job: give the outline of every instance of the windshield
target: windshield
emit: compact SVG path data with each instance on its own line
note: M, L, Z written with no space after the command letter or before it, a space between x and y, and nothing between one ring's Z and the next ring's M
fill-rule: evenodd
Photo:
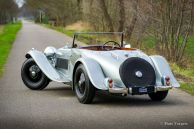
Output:
M78 47L82 47L90 45L105 45L103 44L109 41L112 41L116 42L122 46L123 46L123 32L78 32L80 33L75 33L74 36L73 43L73 47L80 46Z

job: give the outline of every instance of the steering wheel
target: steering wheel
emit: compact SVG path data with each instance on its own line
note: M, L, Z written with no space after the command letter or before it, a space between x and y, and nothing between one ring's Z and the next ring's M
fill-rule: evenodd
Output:
M102 47L102 49L109 50L113 50L114 49L116 45L120 48L121 48L120 44L118 42L114 41L108 41L104 43ZM110 43L111 43L112 43L112 49L108 49L111 47L105 45L109 44Z

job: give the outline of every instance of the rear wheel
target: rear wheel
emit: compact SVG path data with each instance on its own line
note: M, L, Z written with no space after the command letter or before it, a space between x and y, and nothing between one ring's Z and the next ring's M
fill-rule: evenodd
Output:
M165 99L168 94L168 91L159 91L155 93L152 93L148 94L151 99L151 100L156 101L161 101Z
M22 67L21 70L21 76L24 83L27 87L33 90L41 90L45 88L49 83L50 80L47 77L40 69L33 59L31 58L28 59L24 62Z
M79 65L75 72L74 79L74 86L76 95L79 101L80 102L84 104L87 104L91 103L95 95L95 89L94 87L90 81L90 80L86 71L83 65Z

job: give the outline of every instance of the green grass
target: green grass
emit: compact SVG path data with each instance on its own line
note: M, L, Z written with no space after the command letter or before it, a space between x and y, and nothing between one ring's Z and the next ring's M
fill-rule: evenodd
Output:
M194 56L194 36L190 36L188 39L187 46L185 51L188 56ZM194 59L194 58L193 57L193 59Z
M63 33L71 37L73 37L73 36L76 31L77 30L68 30L64 28L60 27L50 27L53 28L58 31Z
M178 66L177 64L173 63L172 62L171 67L172 69L175 74L178 74L187 78L189 78L193 80L194 80L194 70L193 69L185 68L185 69Z
M0 25L0 34L3 32L4 26L2 25Z
M180 89L181 89L193 95L194 95L194 70L192 69L185 68L185 69L180 67L174 63L172 63L171 66L171 68L174 73L176 77L176 78L180 80L179 82L181 86L180 85Z
M4 64L5 64L11 48L12 46L12 44L16 37L17 32L19 31L22 25L21 22L18 22L14 24L8 24L4 25L2 31L1 29L0 38L0 76L2 76L4 69Z
M97 35L93 35L83 34L79 36L75 39L86 44L90 44L93 40L93 42L97 42L96 38L97 40L98 38L98 42L103 42L107 41L107 37L105 37L101 36L99 40L99 37ZM43 26L48 28L53 29L57 31L61 32L67 35L68 36L73 37L75 32L88 32L92 30L82 30L82 31L70 29L65 27L59 26L52 26L48 24L42 24Z
M181 82L183 83L179 83L181 84L180 88L188 93L192 94L193 96L194 94L194 84L190 83Z
M148 36L144 38L143 41L143 47L146 49L153 49L155 47L156 39L154 37Z
M188 39L187 46L185 52L185 54L187 57L188 58L191 60L189 66L193 67L194 69L194 36L190 36Z
M71 30L67 29L64 27L56 26L52 26L48 24L44 24L42 25L48 28L53 29L57 31L61 32L71 37L73 37L74 33L78 31L76 30Z

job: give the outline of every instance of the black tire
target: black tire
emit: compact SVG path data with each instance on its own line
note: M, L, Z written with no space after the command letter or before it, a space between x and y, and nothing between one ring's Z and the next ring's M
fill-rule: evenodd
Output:
M155 93L152 93L148 94L151 99L151 100L156 101L161 101L165 99L168 94L168 91L159 91Z
M90 81L90 80L86 71L83 65L82 64L78 66L75 72L74 77L74 87L76 95L80 103L87 104L91 103L95 95L95 89L91 82Z
M29 89L36 90L41 90L45 88L49 83L50 81L47 77L39 68L36 64L34 60L31 58L28 59L24 62L22 67L21 70L21 76L24 83ZM32 74L30 70L33 66L34 67L38 70L37 71L36 75L32 76L31 74Z
M125 85L125 86L129 87L142 86L154 86L156 81L156 77L154 69L150 63L143 59L138 57L132 57L130 58L129 58L122 63L119 69L119 72L121 79ZM140 72L142 74L141 77L138 77L136 74L136 72Z

